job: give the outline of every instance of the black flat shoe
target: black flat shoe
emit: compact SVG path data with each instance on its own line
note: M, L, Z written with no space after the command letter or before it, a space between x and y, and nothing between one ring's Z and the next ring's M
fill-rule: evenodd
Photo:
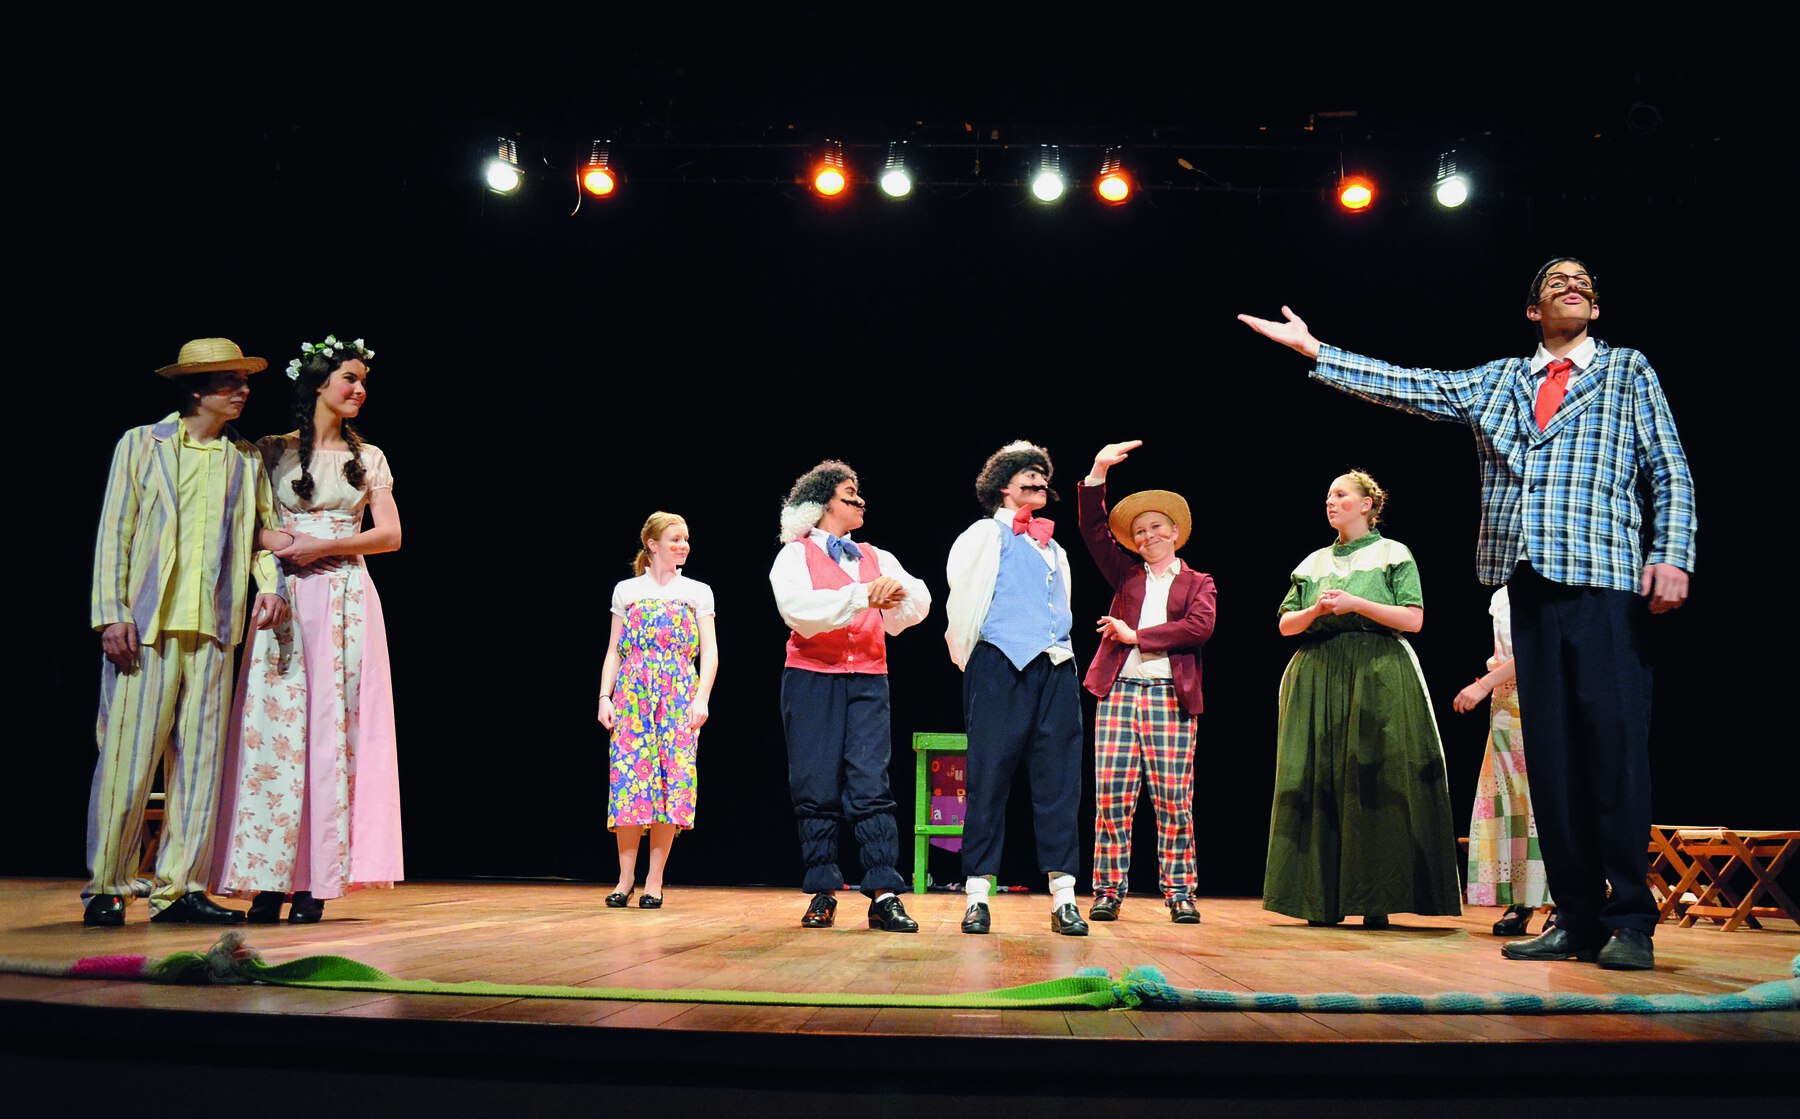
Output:
M618 909L627 907L631 897L635 894L635 888L622 893L615 892L608 895L604 901L605 907Z
M800 923L802 928L829 928L833 926L835 911L837 904L835 897L829 894L821 893L814 895Z
M1610 970L1650 970L1654 968L1654 950L1652 937L1647 933L1633 929L1617 929L1597 953L1597 961L1600 968Z
M870 928L884 931L904 933L916 933L920 926L905 911L897 894L872 903L868 913L868 924Z
M220 925L241 923L246 920L243 912L219 906L202 893L191 892L178 898L151 918L152 923L182 923Z
M1115 894L1107 893L1101 895L1095 899L1089 910L1088 919L1095 922L1107 922L1116 921L1121 908L1123 899Z
M1369 914L1362 917L1362 927L1374 930L1382 930L1390 927L1389 918L1384 914Z
M1492 926L1493 935L1501 937L1513 937L1529 935L1529 922L1535 911L1532 907L1516 905L1509 907L1503 917Z
M1182 924L1200 924L1201 918L1198 910L1191 898L1184 897L1170 899L1167 904L1170 910L1170 918L1173 923Z
M641 909L659 909L663 907L664 899L660 896L654 896L647 893L639 898L638 907Z
M1560 927L1552 926L1539 936L1502 945L1501 952L1505 958L1517 960L1560 961L1572 959L1587 962L1595 961L1600 945L1592 940L1578 940Z
M288 901L288 894L278 891L261 891L256 894L246 915L247 922L255 924L273 924L280 920L282 906Z
M991 926L991 918L987 903L977 902L968 906L960 926L962 932L966 934L989 934Z
M317 923L321 920L325 905L324 901L313 897L309 891L298 891L293 896L288 919L289 923L300 924L308 924Z
M117 895L97 894L90 899L85 908L83 918L83 925L91 927L119 927L125 924L125 899Z
M1089 926L1081 917L1078 907L1071 903L1066 903L1052 910L1051 919L1051 930L1062 935L1073 936L1088 936Z
M1307 919L1308 926L1317 928L1336 927L1341 923L1341 919L1337 920L1321 920Z

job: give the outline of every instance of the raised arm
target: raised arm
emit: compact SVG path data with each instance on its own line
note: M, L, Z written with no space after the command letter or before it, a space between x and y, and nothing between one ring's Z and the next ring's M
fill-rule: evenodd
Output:
M1126 459L1131 451L1143 445L1141 439L1107 444L1100 450L1088 475L1077 487L1078 518L1080 535L1092 559L1115 591L1140 561L1131 553L1121 547L1110 531L1106 501L1106 481L1108 469Z
M1241 313L1236 318L1257 332L1308 357L1317 360L1322 345L1311 333L1305 322L1284 305L1281 309L1285 322L1277 322Z

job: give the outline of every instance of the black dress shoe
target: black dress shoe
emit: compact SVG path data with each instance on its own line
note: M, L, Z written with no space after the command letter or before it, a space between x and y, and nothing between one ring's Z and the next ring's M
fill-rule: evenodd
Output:
M317 899L308 891L297 891L293 896L288 919L290 923L301 924L318 923L321 919L325 904L323 900Z
M1558 961L1572 959L1587 962L1596 959L1598 945L1592 941L1577 939L1559 927L1552 926L1539 936L1525 940L1502 945L1501 952L1505 958L1519 960Z
M801 928L828 928L833 926L835 910L837 906L836 898L829 894L822 893L814 895L801 921Z
M990 932L991 920L988 905L984 902L977 902L968 906L960 926L962 932L968 934L986 934Z
M604 899L605 906L609 908L627 908L631 897L635 894L635 887L625 892L613 892Z
M151 918L153 923L184 923L218 925L242 923L246 918L246 913L217 905L202 892L190 892L178 898Z
M1170 918L1173 923L1184 924L1197 924L1202 921L1198 910L1191 898L1185 897L1171 898L1167 903L1170 910Z
M871 902L868 914L868 924L871 929L904 933L916 933L919 928L918 923L906 913L897 894L879 901Z
M1597 952L1598 967L1609 970L1651 970L1655 967L1653 940L1649 934L1635 929L1618 929L1613 932L1612 936Z
M660 896L651 895L647 893L639 898L638 905L640 909L658 909L662 908L664 899Z
M84 911L83 925L93 927L119 927L125 924L125 899L117 895L98 894L89 899Z
M1098 922L1107 922L1116 921L1122 905L1122 898L1114 894L1106 893L1096 897L1089 911L1088 920Z
M1375 930L1382 930L1390 927L1389 918L1384 914L1367 914L1362 917L1362 927Z
M1535 911L1533 907L1521 905L1513 905L1508 908L1502 918L1491 927L1493 935L1501 937L1510 937L1529 935L1528 924Z
M1072 903L1067 903L1052 910L1051 919L1051 927L1055 933L1071 936L1086 936L1089 932L1089 927L1086 921L1082 919L1077 906Z
M288 894L278 891L259 891L255 896L246 915L247 922L258 924L273 924L280 920L282 906L288 901Z

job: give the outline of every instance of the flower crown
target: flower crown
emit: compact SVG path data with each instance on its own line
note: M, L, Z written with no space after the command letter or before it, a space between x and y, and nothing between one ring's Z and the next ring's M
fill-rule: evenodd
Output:
M291 360L288 364L285 371L288 378L295 381L299 378L301 365L304 358L317 354L333 359L341 352L347 355L352 352L366 362L375 358L375 351L366 348L364 339L358 338L348 342L340 341L333 335L327 335L326 339L319 343L304 343L300 346L302 357Z

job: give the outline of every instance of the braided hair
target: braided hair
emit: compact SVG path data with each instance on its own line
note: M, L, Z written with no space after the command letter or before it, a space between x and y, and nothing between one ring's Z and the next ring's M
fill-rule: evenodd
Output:
M302 474L291 483L295 493L303 502L312 500L315 486L311 470L314 435L314 417L320 389L349 360L368 361L353 351L342 351L341 356L328 356L315 352L300 359L293 392L293 410L299 438L298 456ZM366 474L360 457L364 442L349 422L343 422L341 430L350 453L344 467L344 478L352 488L361 490Z

